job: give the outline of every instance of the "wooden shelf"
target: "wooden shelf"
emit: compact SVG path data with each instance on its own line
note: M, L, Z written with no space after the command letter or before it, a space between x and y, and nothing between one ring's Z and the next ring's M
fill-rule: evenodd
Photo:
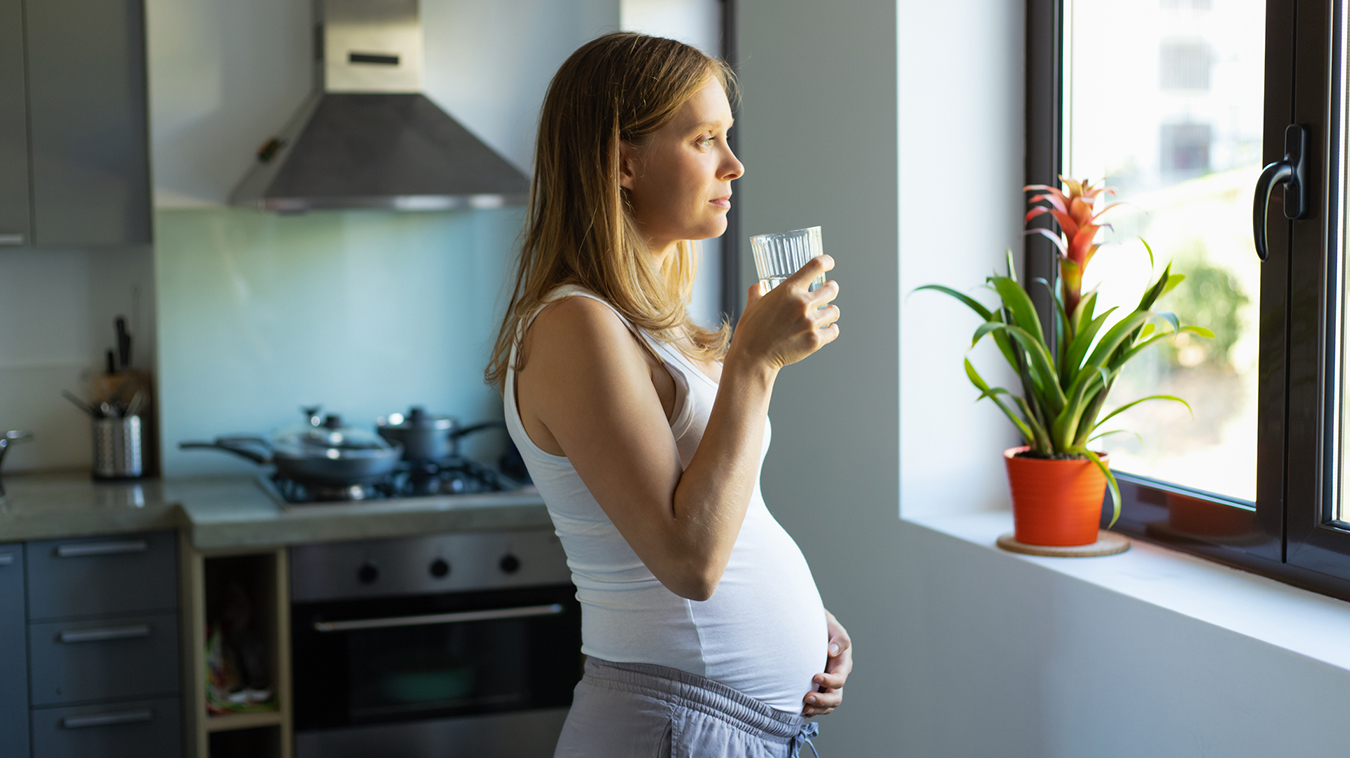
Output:
M289 610L288 554L285 548L207 551L194 548L186 530L180 532L180 581L184 679L183 684L184 727L187 734L185 758L293 758L293 729L290 699ZM209 616L217 614L231 582L239 582L252 602L256 629L266 645L275 710L263 710L210 716L206 707L206 624Z
M210 716L206 718L204 727L206 732L214 732L253 728L267 726L279 726L283 720L283 716L280 710L270 710L252 712Z

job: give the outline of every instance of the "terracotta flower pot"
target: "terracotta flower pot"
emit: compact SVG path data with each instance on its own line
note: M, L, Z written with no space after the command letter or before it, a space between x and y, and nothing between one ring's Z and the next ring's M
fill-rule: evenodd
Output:
M1081 546L1096 542L1106 488L1106 478L1091 460L1060 460L1016 457L1028 447L1006 449L1004 455L1013 504L1014 538L1024 544L1046 546ZM1101 457L1104 463L1107 457L1104 453Z

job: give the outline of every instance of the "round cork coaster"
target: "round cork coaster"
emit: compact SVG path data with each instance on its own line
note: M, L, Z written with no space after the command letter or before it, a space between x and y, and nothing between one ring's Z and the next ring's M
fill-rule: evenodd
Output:
M1011 552L1031 555L1057 557L1098 557L1123 553L1129 549L1130 543L1126 536L1099 529L1097 541L1087 545L1063 547L1053 546L1028 545L1017 541L1012 533L1002 535L997 540L998 547Z

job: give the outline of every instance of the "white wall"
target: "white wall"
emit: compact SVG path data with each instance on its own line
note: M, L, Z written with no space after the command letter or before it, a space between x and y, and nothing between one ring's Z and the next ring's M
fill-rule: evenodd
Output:
M1344 734L1333 725L1343 722L1350 695L1350 672L1045 568L912 524L906 524L895 547L901 558L891 595L906 608L893 640L903 659L890 731L898 737L893 749L873 755L1027 758L1161 758L1303 756L1322 758L1347 755Z
M0 433L14 428L34 432L34 441L12 447L4 459L4 472L46 469L88 469L92 461L92 428L89 418L60 396L61 389L92 398L91 377L104 371L104 351L115 346L114 318L123 315L133 336L133 368L154 371L156 358L155 295L151 249L145 246L62 249L0 248L0 307L6 315L4 328L0 330Z
M859 668L849 683L846 707L822 720L821 753L826 756L885 756L899 754L892 731L902 668L894 637L902 610L894 591L898 544L900 364L896 352L901 316L897 278L896 7L892 0L867 0L836 4L805 0L741 0L738 26L743 107L738 127L746 173L737 190L744 232L753 234L821 225L825 249L838 261L832 277L841 284L841 337L820 353L782 371L772 401L773 438L761 479L769 509L800 545L811 566L826 605L848 627L856 642ZM756 281L749 254L742 259L742 282Z
M999 453L1020 442L1015 429L990 401L974 402L979 393L964 375L963 358L980 319L962 304L932 291L909 295L918 286L937 282L964 291L990 304L996 301L982 286L985 276L1004 269L1005 250L1011 248L1021 266L1024 165L1024 3L954 0L940 4L903 0L898 4L900 189L901 411L900 425L901 511L916 517L940 509L978 510L1007 507L1006 481ZM989 339L971 354L972 362L990 384L1012 387L1013 375Z

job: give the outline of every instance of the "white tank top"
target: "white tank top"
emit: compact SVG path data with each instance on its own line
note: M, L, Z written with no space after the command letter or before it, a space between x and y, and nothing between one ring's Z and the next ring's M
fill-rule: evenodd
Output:
M800 713L804 695L816 688L811 677L825 669L828 642L824 609L815 583L801 550L767 510L757 477L746 515L722 578L712 598L702 602L685 599L671 592L654 577L610 521L566 457L550 455L534 444L523 427L515 400L513 347L505 381L504 401L507 426L547 507L566 554L582 610L582 653L609 661L664 665L709 678L784 711ZM570 284L552 292L547 302L579 295L604 303L662 359L676 383L675 413L671 426L683 468L688 466L703 435L719 386L676 349L646 335L595 294ZM766 421L760 468L769 445L771 429ZM523 324L522 335L539 311Z

